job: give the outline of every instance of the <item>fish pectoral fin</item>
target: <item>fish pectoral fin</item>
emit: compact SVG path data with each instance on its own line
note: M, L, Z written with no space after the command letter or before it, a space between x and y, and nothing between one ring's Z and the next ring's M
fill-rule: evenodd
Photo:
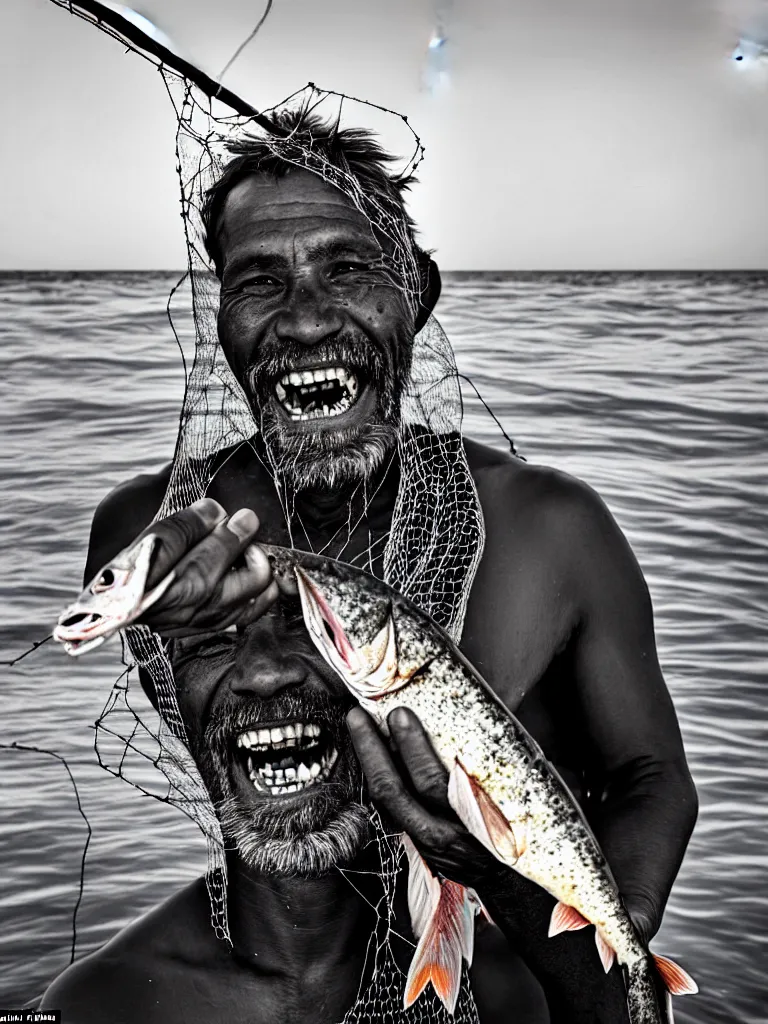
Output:
M654 963L668 991L673 995L694 994L698 993L698 986L694 979L682 968L669 958L655 954L651 954Z
M468 773L457 759L449 775L448 798L451 806L470 833L501 861L509 866L514 866L522 852L510 824L500 809L479 783Z
M610 945L603 937L596 927L595 934L595 940L599 956L605 973L609 972L616 956L614 949Z
M467 894L463 886L448 880L441 881L434 879L439 888L439 896L433 908L412 960L406 981L404 1000L404 1008L411 1006L430 982L449 1013L453 1015L457 1002L461 983L462 961L466 946Z
M384 624L372 641L357 650L360 660L365 667L365 673L359 683L370 697L382 695L395 688L398 681L398 656L395 624L390 607Z
M562 902L558 902L553 909L548 932L548 937L553 937L563 932L579 930L587 926L591 923L575 908Z

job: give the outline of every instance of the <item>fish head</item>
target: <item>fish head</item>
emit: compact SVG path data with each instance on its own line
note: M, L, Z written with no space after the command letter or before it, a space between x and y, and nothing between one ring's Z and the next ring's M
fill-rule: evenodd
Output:
M147 595L145 591L157 535L147 534L122 551L102 568L74 602L61 613L53 633L54 640L63 644L67 653L76 656L98 647L123 627L133 621L165 592L174 577L172 572Z
M294 567L305 625L316 648L327 663L340 676L352 695L365 704L407 686L425 662L404 658L398 643L398 633L392 601L374 600L366 590L365 577L361 572L344 583L343 599L332 600L330 581L318 582L317 577L298 565ZM356 606L354 610L355 629L346 624L336 605L344 604L351 613L353 602ZM367 642L359 639L361 619L375 635Z

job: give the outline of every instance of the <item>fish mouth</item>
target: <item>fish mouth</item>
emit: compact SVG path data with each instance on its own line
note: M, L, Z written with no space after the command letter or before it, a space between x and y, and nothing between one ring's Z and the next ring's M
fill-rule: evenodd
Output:
M331 780L339 760L339 753L331 728L319 722L296 720L271 724L260 723L237 733L233 740L233 759L240 782L252 795L272 800L298 797L311 792L320 784Z
M362 368L343 365L337 362L327 362L290 370L272 381L270 394L284 421L296 430L339 429L354 425L373 413L376 402L376 394L370 379Z
M73 609L63 614L53 631L53 640L63 644L67 653L76 656L103 644L108 638L111 632L119 628L120 622L113 617L103 615L95 611Z

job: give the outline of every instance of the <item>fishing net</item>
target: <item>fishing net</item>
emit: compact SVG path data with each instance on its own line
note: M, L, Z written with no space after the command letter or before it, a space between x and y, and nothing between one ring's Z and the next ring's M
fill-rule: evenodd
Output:
M260 429L250 405L224 356L217 335L219 286L206 252L201 214L205 193L223 172L237 140L259 133L274 154L291 165L313 172L342 191L389 242L404 296L415 315L421 285L419 269L409 226L398 203L363 190L357 178L316 152L298 132L283 138L267 135L247 117L217 118L186 83L167 73L165 79L178 116L177 153L188 254L195 341L169 487L157 516L164 518L205 495L220 454L239 444L254 444ZM431 317L414 341L410 375L401 398L399 449L401 476L392 524L383 557L384 579L425 609L458 639L461 633L467 597L483 546L483 520L461 441L461 395L451 348L436 319ZM208 883L214 930L223 939L228 940L224 844L218 819L191 755L176 698L172 667L161 639L144 626L128 629L128 641L136 661L153 679L160 715L157 764L172 786L168 799L193 818L207 838L209 853ZM423 995L409 1011L402 1010L403 979L387 944L400 848L376 826L381 849L384 910L375 947L374 980L345 1020L439 1020L445 1009L430 995ZM291 538L295 534L295 512L278 458L268 458ZM291 101L301 124L303 111L316 113L321 104L335 97L310 86ZM463 993L457 1019L473 1020L471 995Z
M260 115L226 114L185 77L160 65L161 74L177 115L177 166L189 266L176 296L188 296L195 350L188 354L186 388L170 482L157 518L169 516L205 495L224 454L246 444L256 453L261 427L218 342L219 285L204 243L203 205L206 193L223 172L238 141L256 136L285 164L308 171L343 192L369 222L376 237L386 239L384 259L390 261L404 298L415 317L421 288L419 256L407 216L392 196L367 189L342 161L330 161L304 132L270 133ZM400 480L392 522L381 560L369 550L366 565L423 608L456 639L460 639L468 596L484 544L483 517L465 456L461 433L462 406L458 375L449 341L432 315L414 339L410 372L401 396L398 445ZM97 749L101 765L131 783L132 765L150 760L168 781L165 790L152 793L182 810L197 824L208 841L209 867L206 875L215 934L228 942L226 861L222 832L210 798L189 750L187 733L178 706L172 666L165 642L145 626L131 626L125 633L132 660L152 678L160 717L150 726L137 715L130 701L130 670L112 692L97 726ZM477 1016L465 973L455 1016L450 1017L429 988L408 1011L403 1009L404 980L388 941L394 925L394 891L403 856L398 837L390 835L371 808L372 830L379 848L381 897L377 907L379 925L372 937L370 982L344 1019L349 1024L359 1021L475 1021ZM363 124L366 110L384 109L310 84L283 103L280 109L298 112L294 126L321 114L338 127L352 109ZM262 445L281 505L290 538L300 547L301 527L280 462ZM403 116L385 112L401 119L410 132L414 151L399 173L405 179L422 159L423 147ZM365 506L354 521L350 510L349 530L365 516Z

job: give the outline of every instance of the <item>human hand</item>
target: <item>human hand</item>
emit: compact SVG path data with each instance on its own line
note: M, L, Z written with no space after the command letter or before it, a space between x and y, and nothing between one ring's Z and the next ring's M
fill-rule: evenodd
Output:
M266 555L253 543L259 527L258 517L249 509L241 509L229 517L221 505L213 499L205 498L184 509L151 525L145 532L154 534L157 538L153 562L145 590L150 591L173 570L174 580L165 592L137 621L148 626L163 637L176 638L203 632L217 632L234 625L244 626L260 617L278 597L278 588ZM246 564L234 568L244 555Z
M394 709L387 718L390 735L390 749L370 716L358 705L347 714L347 723L354 747L364 772L372 802L385 812L396 828L407 833L432 870L454 881L472 888L483 887L483 881L509 870L470 834L452 810L448 801L448 773L438 757L424 728L416 715L404 707Z

